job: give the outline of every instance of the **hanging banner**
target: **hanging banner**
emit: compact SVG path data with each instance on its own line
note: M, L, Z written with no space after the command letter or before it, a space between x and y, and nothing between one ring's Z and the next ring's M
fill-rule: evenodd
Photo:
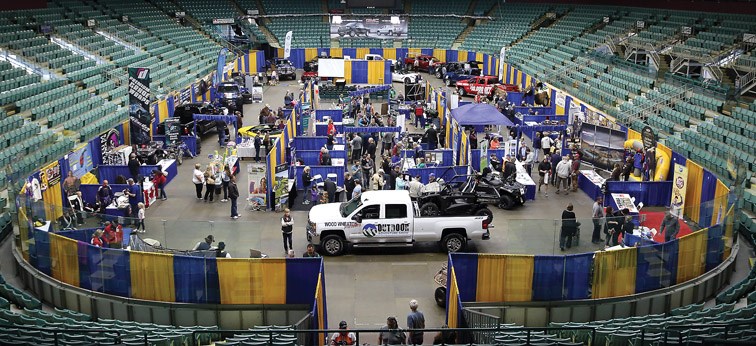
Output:
M171 117L166 119L164 123L165 131L166 145L170 146L174 146L180 144L180 138L179 138L181 130L180 118Z
M687 167L679 164L675 163L674 168L673 184L672 189L671 206L678 216L682 215L682 209L684 206L687 186L688 172Z
M216 86L221 83L223 79L224 69L226 61L226 56L228 49L223 47L219 52L218 56L217 65L215 73L213 77L213 86Z
M350 18L346 19L331 17L333 18L330 25L330 39L366 39L364 38L387 40L397 39L402 40L408 38L408 20L399 17L367 18ZM352 57L363 60L364 56Z
M488 148L488 144L489 146L488 140L483 139L480 143L479 142L478 148L480 148L479 153L480 159L480 163L479 172L483 172L484 168L485 168L489 167Z
M152 115L149 110L150 98L150 70L147 68L128 68L129 80L128 84L129 88L129 105L130 127L130 137L132 145L138 145L147 144L151 141L150 130L152 119Z
M93 165L91 153L89 149L89 145L86 144L71 152L67 157L68 164L69 166L69 170L76 178L80 178L84 175L91 171L94 167Z
M504 81L505 72L504 71L504 63L506 60L506 47L502 47L500 51L499 62L499 81Z
M284 59L288 59L290 57L291 49L291 44L293 33L292 31L288 31L285 37L284 57Z
M265 210L267 206L266 202L267 198L266 164L255 164L249 163L247 166L247 172L249 185L248 188L248 196L249 206L254 209L258 209Z
M656 148L656 139L655 134L653 130L650 126L646 126L642 129L641 133L642 143L645 150L647 150L650 148Z
M61 179L61 173L60 166L57 160L42 168L39 173L40 177L41 190L44 191L48 188L60 183Z

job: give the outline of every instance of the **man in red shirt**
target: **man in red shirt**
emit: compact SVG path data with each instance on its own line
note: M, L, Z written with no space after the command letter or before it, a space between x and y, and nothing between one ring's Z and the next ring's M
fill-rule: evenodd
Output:
M108 248L118 248L118 249L122 248L122 243L123 235L122 226L115 221L111 222L107 222L104 231L104 240L107 245L108 243Z

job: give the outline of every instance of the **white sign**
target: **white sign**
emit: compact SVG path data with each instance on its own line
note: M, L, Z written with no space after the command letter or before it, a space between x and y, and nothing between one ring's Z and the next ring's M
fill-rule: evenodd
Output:
M285 59L289 58L291 51L291 42L293 33L292 31L288 31L285 37L284 57Z
M499 64L499 81L503 81L505 72L504 69L504 63L506 56L506 47L502 47L500 51ZM481 72L482 74L482 69Z
M216 25L232 24L236 23L235 22L234 18L217 18L212 20L212 23Z
M643 21L637 21L636 23L636 27L640 29L643 29L645 26L645 22Z

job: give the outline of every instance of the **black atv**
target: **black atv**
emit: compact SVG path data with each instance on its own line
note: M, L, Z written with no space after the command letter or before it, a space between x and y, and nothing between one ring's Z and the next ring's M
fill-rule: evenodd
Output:
M500 209L510 210L517 206L525 204L525 187L512 176L505 180L501 180L497 175L492 173L489 169L485 169L482 174L475 176L474 186L472 188L482 203L496 204Z
M469 216L471 215L482 216L486 215L489 222L493 221L493 213L487 206L479 201L476 193L472 192L463 192L456 184L446 183L439 192L427 193L420 196L417 200L420 216Z

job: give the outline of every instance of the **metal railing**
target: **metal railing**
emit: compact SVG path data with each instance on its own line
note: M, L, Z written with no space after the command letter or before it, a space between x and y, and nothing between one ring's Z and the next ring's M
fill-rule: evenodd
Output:
M755 86L753 82L756 82L756 70L747 73L739 77L734 81L735 87L741 95L748 91Z
M463 316L468 327L477 328L500 328L500 317L476 311L465 308L463 311ZM470 333L473 341L477 343L492 343L493 339L491 333L481 332L483 331L474 331Z

